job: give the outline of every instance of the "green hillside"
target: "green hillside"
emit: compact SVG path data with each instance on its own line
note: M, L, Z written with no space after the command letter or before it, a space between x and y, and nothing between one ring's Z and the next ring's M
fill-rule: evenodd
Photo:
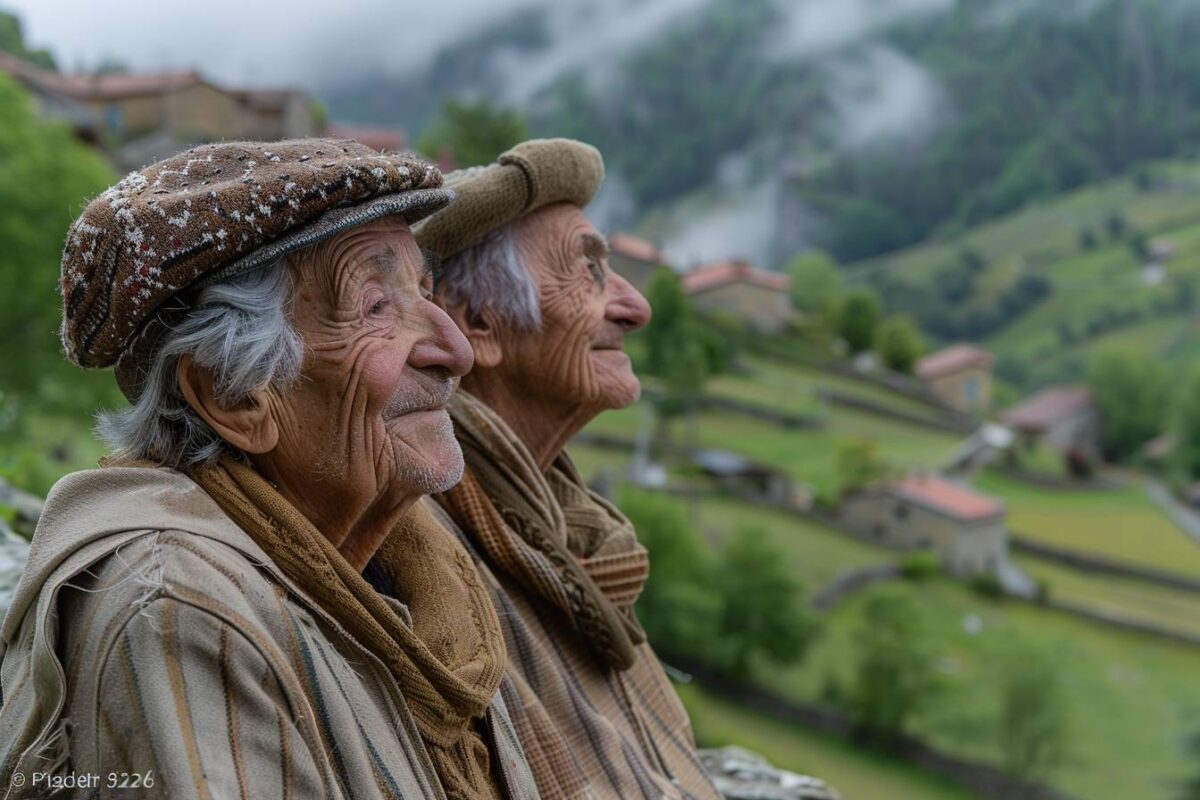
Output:
M938 578L894 583L854 595L822 615L823 631L806 660L791 669L758 664L756 682L798 702L821 703L849 681L861 608L875 591L900 592L919 608L938 658L941 688L936 700L915 718L910 729L948 753L997 764L1001 756L995 730L1004 679L1013 653L1031 649L1052 654L1069 690L1069 754L1051 778L1054 784L1080 798L1163 797L1169 784L1188 774L1189 764L1180 742L1200 721L1200 707L1192 696L1193 674L1200 665L1200 648L1123 631L1032 603L987 599L962 582ZM1129 563L1200 575L1200 549L1149 501L1138 483L1113 491L1050 492L999 475L983 474L975 483L1008 504L1010 528L1032 538ZM826 428L788 429L725 411L699 413L693 433L698 444L730 450L783 468L796 480L829 492L837 490L836 455L838 444L855 437L874 438L887 461L897 469L936 466L954 449L957 437L860 411L824 407ZM737 742L765 752L779 764L823 775L836 785L844 777L847 796L902 796L920 799L953 796L953 791L880 758L786 725L756 717L693 688L684 692L704 742ZM686 501L693 524L714 550L740 527L753 526L766 530L810 595L850 571L902 559L902 554L871 545L784 512L756 506L728 497L707 494ZM1049 598L1194 634L1200 595L1093 575L1022 556L1015 562L1039 583ZM713 381L709 388L793 411L810 409L810 396L819 388L836 388L901 410L923 405L872 385L760 356L747 360L748 372ZM570 448L585 475L622 476L630 454L578 443ZM633 438L651 427L650 409L637 408L600 415L587 430ZM699 477L679 465L669 472L673 483L698 485ZM676 423L675 441L687 441L686 425ZM869 787L892 785L891 794Z
M943 340L972 339L983 343L998 355L1000 375L1021 389L1082 378L1090 354L1100 347L1125 345L1178 366L1187 366L1200 351L1195 334L1200 281L1200 162L1159 162L1132 176L1083 188L954 235L847 267L850 276L878 287L890 310L914 314L927 332ZM1142 274L1147 258L1136 253L1158 243L1169 245L1175 253L1166 261L1166 276L1160 283L1151 286ZM1047 286L1043 294L1029 293L1023 306L1013 288L1022 280L1043 280Z

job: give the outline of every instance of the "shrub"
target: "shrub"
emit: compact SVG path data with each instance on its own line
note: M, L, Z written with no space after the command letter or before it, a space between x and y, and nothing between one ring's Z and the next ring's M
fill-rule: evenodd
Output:
M1068 710L1062 674L1055 656L1051 653L1022 648L1009 657L1007 667L1002 677L1001 696L1001 714L998 727L998 739L1005 769L1010 775L1027 780L1045 779L1064 759L1068 745Z
M900 574L904 579L916 581L924 581L939 574L941 570L940 560L937 554L930 550L924 550L911 553L905 556L900 564Z
M704 542L691 524L684 505L675 498L626 488L619 497L619 505L635 525L639 539L649 552L652 565L651 574L637 604L637 612L651 642L670 652L696 656L706 655L720 612L720 600L712 589L713 559Z
M1004 598L1005 594L1001 581L994 573L988 572L982 572L971 577L969 584L973 591L986 598L995 600Z
M757 655L783 667L798 662L817 633L817 622L804 601L803 585L795 578L784 551L770 540L763 528L745 527L738 529L720 550L715 576L715 591L721 602L721 612L717 630L716 644L723 666L737 677L746 674L753 657Z

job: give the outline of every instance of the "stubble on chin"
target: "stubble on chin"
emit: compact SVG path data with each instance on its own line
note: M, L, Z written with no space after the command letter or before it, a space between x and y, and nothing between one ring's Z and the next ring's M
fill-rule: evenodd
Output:
M453 488L462 478L465 466L461 448L455 437L453 423L448 413L443 411L440 420L428 423L418 432L415 440L407 442L397 451L406 453L408 457L405 462L397 465L398 478L415 493L423 495L439 493Z

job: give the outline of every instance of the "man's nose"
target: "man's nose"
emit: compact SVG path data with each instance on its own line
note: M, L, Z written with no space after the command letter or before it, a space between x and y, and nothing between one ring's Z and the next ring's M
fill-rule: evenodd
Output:
M474 356L472 348L460 330L443 310L431 301L424 301L423 305L428 316L428 331L414 346L410 352L408 360L412 366L423 369L433 367L444 369L452 377L462 377L472 369Z
M646 326L650 320L652 312L647 301L625 278L614 272L609 272L610 299L606 307L605 320L616 323L626 332L636 331Z

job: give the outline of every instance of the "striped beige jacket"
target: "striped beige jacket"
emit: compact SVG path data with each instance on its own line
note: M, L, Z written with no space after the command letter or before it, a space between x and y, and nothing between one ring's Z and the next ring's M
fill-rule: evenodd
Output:
M505 637L509 661L509 676L501 688L543 799L564 800L720 800L721 796L699 760L689 717L650 645L637 645L635 664L621 672L601 664L579 633L561 612L538 600L508 574L492 570L471 540L460 531L493 595Z
M259 548L191 480L172 470L107 468L68 475L52 490L1 638L0 782L9 797L41 796L61 784L73 795L188 798L445 798L400 690L384 666L284 577ZM505 786L511 798L537 797L503 702L498 696L486 721ZM139 791L113 792L140 783Z

